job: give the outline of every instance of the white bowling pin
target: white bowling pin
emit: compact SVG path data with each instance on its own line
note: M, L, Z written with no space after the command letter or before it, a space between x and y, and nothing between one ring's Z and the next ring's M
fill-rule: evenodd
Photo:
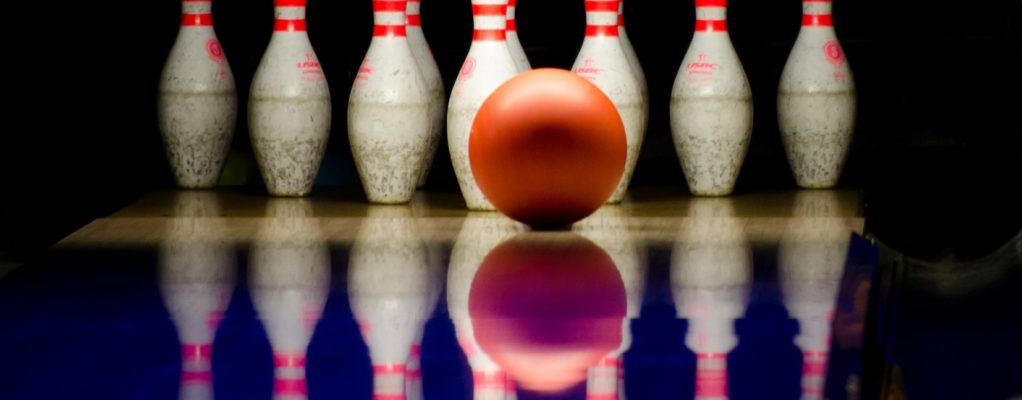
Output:
M832 4L830 0L803 0L802 27L782 73L778 95L778 119L787 156L798 185L805 188L828 188L836 186L841 174L855 127L856 111L856 91L851 71L844 52L836 36L832 21Z
M520 72L531 70L531 65L517 34L516 15L516 0L508 0L506 31L506 38L508 46L515 64Z
M274 399L298 400L307 397L306 370L307 349L320 319L330 290L330 255L317 221L312 214L311 206L305 199L274 199L269 203L267 217L260 224L249 255L249 282L253 303L267 333L274 356Z
M410 208L401 206L372 206L359 230L351 251L348 275L348 293L352 310L357 320L370 353L374 374L374 397L379 398L405 397L407 365L413 345L417 340L430 308L428 300L433 288L430 284L431 270L427 260L426 250L416 231Z
M696 24L693 38L674 83L671 105L671 125L675 146L690 190L694 195L713 196L727 195L732 192L745 157L751 137L753 120L753 108L750 86L740 61L732 45L727 29L726 14L727 0L696 0Z
M511 388L506 373L480 347L475 337L472 322L469 317L468 305L472 282L482 262L490 251L504 241L523 231L523 226L500 215L470 213L466 218L452 249L447 279L447 302L450 316L454 324L459 345L464 353L473 372L474 400L505 400Z
M237 104L235 82L223 50L212 26L211 0L183 0L181 27L161 74L158 102L159 126L169 163L178 186L185 188L208 188L216 186L232 141L237 117Z
M494 206L485 197L478 186L472 173L468 150L470 130L478 110L489 95L499 86L516 75L519 71L512 57L506 41L506 26L507 0L472 0L474 23L473 41L454 86L448 108L447 121L449 150L462 194L469 210L495 210Z
M695 399L728 399L727 356L738 344L738 338L734 330L734 321L744 315L749 287L752 281L752 253L741 226L734 220L732 204L728 199L693 199L689 207L688 217L683 221L671 262L671 280L675 303L679 317L687 319L689 326L685 341L688 348L697 355Z
M235 283L235 258L233 246L226 240L225 228L221 220L218 200L214 194L209 192L182 192L175 195L175 208L174 217L159 247L159 288L165 305L177 330L182 352L182 367L179 400L202 400L213 399L212 361L213 339L228 306Z
M446 121L446 93L438 66L427 42L422 29L420 12L421 0L407 0L407 39L416 62L429 91L431 124L428 148L417 184L418 188L424 186L443 135Z
M322 69L306 32L306 0L275 0L275 23L273 35L253 78L248 108L249 129L253 147L263 179L270 194L277 196L304 196L311 191L326 148L331 124L331 105L329 89Z
M800 329L794 343L803 351L802 399L809 400L823 399L831 338L831 330L835 305L846 260L851 233L840 216L840 204L836 192L826 191L802 191L797 194L794 215L787 226L778 249L779 278L785 305L790 315L798 320Z
M372 203L397 204L409 202L415 190L429 149L431 137L430 92L407 40L406 0L377 0L373 2L375 25L372 41L355 79L348 104L347 116L349 139L355 163L368 198Z
M627 142L627 156L624 172L620 182L608 202L613 203L620 203L625 195L637 162L644 135L644 108L640 85L621 44L618 25L619 5L618 0L586 0L587 27L584 42L572 68L573 72L595 84L612 100L624 123Z

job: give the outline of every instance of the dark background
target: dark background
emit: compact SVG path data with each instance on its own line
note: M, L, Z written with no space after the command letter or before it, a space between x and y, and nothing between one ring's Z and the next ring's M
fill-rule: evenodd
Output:
M859 95L858 128L841 186L866 189L868 229L893 247L928 258L975 256L992 250L1022 228L1022 198L1016 192L1022 184L1022 4L1017 0L982 0L949 4L922 0L836 0L835 25L851 64ZM92 219L117 210L149 190L173 187L157 129L155 100L160 71L178 30L180 2L111 0L104 2L35 2L11 6L5 51L8 112L0 150L0 259L25 260ZM778 136L775 99L780 73L801 24L799 0L732 0L729 11L729 32L752 85L755 104L754 138L738 184L738 192L796 189ZM672 146L668 117L670 89L694 28L694 9L691 1L626 0L626 24L650 83L651 121L632 186L670 186L685 194L684 179ZM345 132L346 101L353 77L371 37L371 1L309 1L308 33L327 74L333 96L334 121L329 150L319 177L319 186L359 187ZM238 85L240 115L224 183L262 190L248 141L245 110L249 83L271 34L272 0L215 0L214 22ZM519 0L518 32L534 67L570 68L584 35L583 1ZM469 0L424 0L422 13L425 32L439 63L448 91L470 44L471 20ZM458 190L443 145L428 187L446 191Z

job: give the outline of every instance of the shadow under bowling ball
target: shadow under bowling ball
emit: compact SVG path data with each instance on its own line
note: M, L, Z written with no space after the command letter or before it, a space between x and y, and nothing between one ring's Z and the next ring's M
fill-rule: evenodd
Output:
M514 379L522 389L550 394L566 391L585 381L587 368L595 364L622 344L621 328L626 312L626 294L623 280L609 255L594 243L572 232L528 232L509 239L492 250L483 261L473 280L469 297L469 311L476 337L481 348Z
M568 71L546 68L522 73L497 88L479 109L471 130L469 141L469 156L473 174L482 192L498 210L514 219L534 227L561 227L575 222L593 213L609 199L622 178L627 154L624 125L612 101L596 86Z

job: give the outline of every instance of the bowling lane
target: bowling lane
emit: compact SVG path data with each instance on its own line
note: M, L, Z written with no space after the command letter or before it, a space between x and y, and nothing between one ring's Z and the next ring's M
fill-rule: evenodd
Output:
M463 212L460 197L419 193L411 206L370 206L341 192L305 199L275 199L233 191L159 191L70 235L38 261L0 277L0 355L4 366L0 398L208 399L299 398L458 399L858 398L871 325L867 315L878 249L862 237L861 196L855 191L776 192L721 199L695 199L664 191L637 191L621 206L607 206L567 231L534 232L496 213Z

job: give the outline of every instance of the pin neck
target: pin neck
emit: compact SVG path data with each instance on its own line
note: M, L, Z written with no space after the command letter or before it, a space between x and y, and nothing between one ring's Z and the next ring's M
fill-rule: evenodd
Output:
M306 0L275 0L275 21L274 32L306 32L305 12Z
M507 21L507 4L472 4L474 26L473 41L506 41Z
M377 0L373 2L375 27L374 25L374 37L405 37L407 23L406 12L407 4L406 0Z
M406 25L410 27L421 27L421 18L420 16L421 4L419 0L407 0L406 17Z
M803 0L803 19L802 26L825 27L829 27L833 26L832 15L832 2L829 0Z
M211 0L182 0L182 11L181 26L186 27L207 27L212 26Z
M619 34L619 18L620 2L617 0L588 0L585 2L587 23L586 34L587 37L617 37Z
M695 32L700 33L727 32L727 0L696 0L696 13Z

